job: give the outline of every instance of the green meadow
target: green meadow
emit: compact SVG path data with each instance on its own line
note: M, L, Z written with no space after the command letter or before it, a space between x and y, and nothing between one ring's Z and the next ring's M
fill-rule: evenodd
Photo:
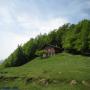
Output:
M13 67L3 68L3 66L0 67L0 88L6 87L13 88L17 88L17 90L90 90L90 57L78 55L74 55L65 53L63 53L44 59L43 59L39 57L26 64L25 64L22 66L17 67Z

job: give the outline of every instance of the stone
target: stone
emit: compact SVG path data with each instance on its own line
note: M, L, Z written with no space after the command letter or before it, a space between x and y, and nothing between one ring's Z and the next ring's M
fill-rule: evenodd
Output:
M77 83L77 81L76 80L72 80L70 83L70 85L76 85Z

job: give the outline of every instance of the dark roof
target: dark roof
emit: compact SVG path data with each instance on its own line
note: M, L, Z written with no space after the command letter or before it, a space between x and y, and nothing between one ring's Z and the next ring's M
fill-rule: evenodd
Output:
M54 45L48 44L47 44L43 46L42 49L49 46L50 47L51 47L55 48L60 49L60 47Z

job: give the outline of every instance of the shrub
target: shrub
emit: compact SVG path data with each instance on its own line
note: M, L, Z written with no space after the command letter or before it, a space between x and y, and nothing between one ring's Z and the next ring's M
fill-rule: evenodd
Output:
M44 53L45 54L47 55L47 51L43 50L38 50L37 52L36 50L36 55L42 57Z

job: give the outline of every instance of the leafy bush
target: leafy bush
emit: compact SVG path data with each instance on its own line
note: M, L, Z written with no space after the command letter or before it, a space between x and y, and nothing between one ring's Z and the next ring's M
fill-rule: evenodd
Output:
M43 50L38 51L40 50L36 51L36 55L42 57L44 53L45 54L47 55L47 51Z

